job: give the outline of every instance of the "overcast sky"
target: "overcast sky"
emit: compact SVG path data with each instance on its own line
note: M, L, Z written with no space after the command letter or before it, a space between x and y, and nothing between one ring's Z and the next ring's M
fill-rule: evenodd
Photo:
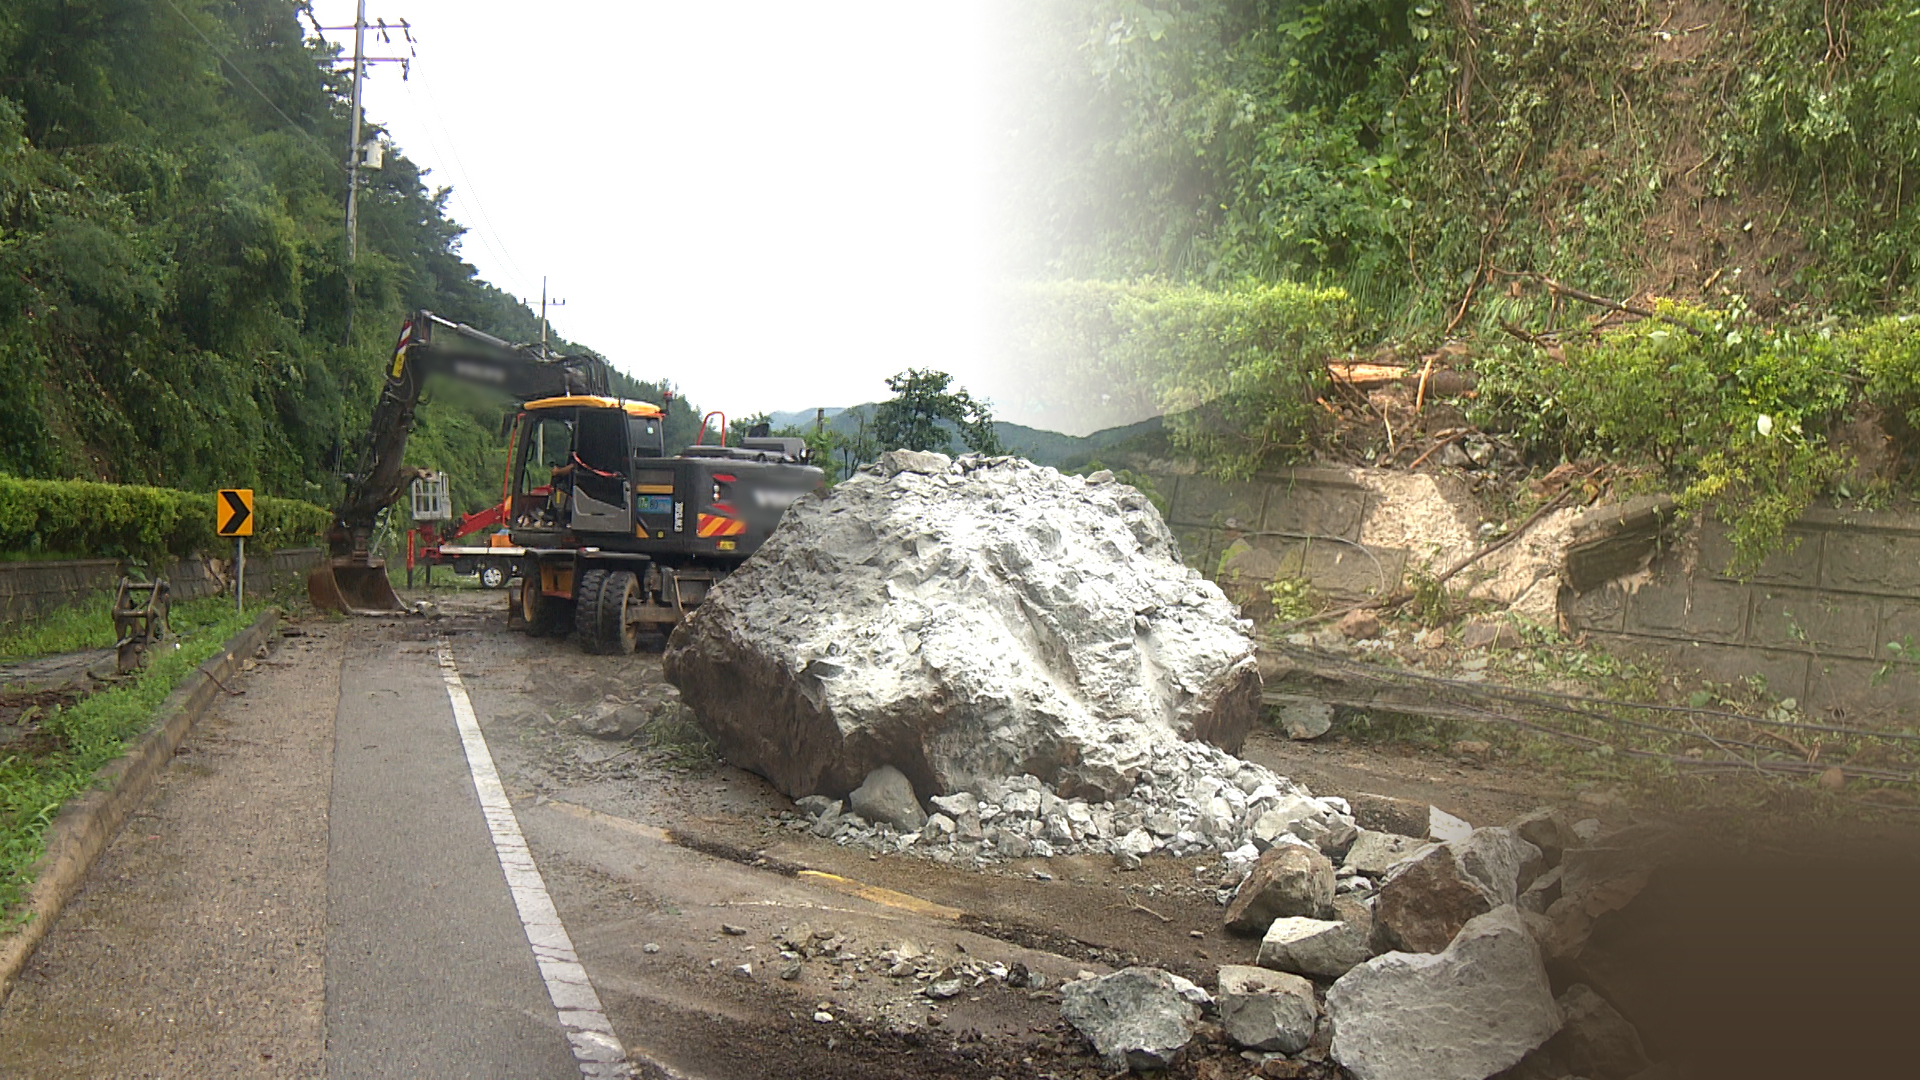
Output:
M731 414L851 405L885 396L884 378L909 366L936 366L991 397L980 349L985 257L986 35L982 5L876 0L688 2L557 0L535 5L488 0L371 0L367 16L409 19L419 43L409 82L392 63L371 68L365 107L411 159L432 170L427 183L453 187L452 214L469 229L462 251L485 278L537 306L543 273L566 306L549 310L555 327L640 378L671 378L697 406ZM315 0L315 12L327 27L352 24L354 0ZM369 35L369 55L402 55L405 45ZM351 48L351 32L327 35Z

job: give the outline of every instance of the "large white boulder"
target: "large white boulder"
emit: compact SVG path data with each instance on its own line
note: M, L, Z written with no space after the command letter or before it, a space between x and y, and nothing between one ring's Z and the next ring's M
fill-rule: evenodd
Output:
M796 501L773 536L674 631L664 670L728 760L762 774L790 796L846 794L881 764L900 768L922 797L979 788L981 781L1032 774L1064 794L1105 801L1130 790L1133 777L1168 743L1197 738L1236 752L1258 714L1260 682L1247 625L1218 588L1181 563L1170 532L1149 501L1132 487L1008 459L893 453L834 488Z

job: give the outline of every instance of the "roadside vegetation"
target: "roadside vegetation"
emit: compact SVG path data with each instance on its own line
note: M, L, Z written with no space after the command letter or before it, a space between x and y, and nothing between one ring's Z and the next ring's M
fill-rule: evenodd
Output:
M44 851L45 835L63 804L89 787L96 772L147 730L164 700L198 665L217 653L227 639L246 627L267 605L258 603L243 613L235 613L231 598L211 597L174 605L170 620L178 638L156 651L149 667L92 694L45 707L28 704L13 718L9 741L0 744L0 923L10 924L31 880L30 869ZM8 649L66 643L57 634L85 637L77 621L87 610L79 607L62 630L50 630L45 638L15 637L5 642Z
M1783 540L1785 524L1820 497L1883 502L1910 493L1920 474L1920 338L1913 252L1920 249L1920 201L1912 196L1920 144L1920 12L1902 4L1761 0L1682 6L1617 2L1551 6L1520 0L1428 5L1397 0L1078 0L1026 9L1008 46L1032 80L1020 106L1008 209L1019 225L1005 258L1029 282L1003 296L1003 345L1042 375L1043 397L1076 392L1124 411L1168 410L1171 448L1219 476L1345 453L1379 465L1423 460L1424 441L1398 441L1387 411L1333 384L1328 362L1371 361L1460 374L1471 424L1516 444L1540 471L1589 454L1632 468L1734 527L1736 569L1749 569ZM1358 445L1348 432L1356 417L1384 431Z

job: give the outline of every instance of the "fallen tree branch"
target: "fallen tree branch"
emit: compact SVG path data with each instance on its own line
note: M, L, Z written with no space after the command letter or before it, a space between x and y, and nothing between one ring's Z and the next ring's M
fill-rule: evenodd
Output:
M1437 586L1442 585L1468 567L1510 544L1528 531L1548 514L1565 502L1576 488L1570 483L1562 491L1540 507L1517 527L1459 560L1435 578L1433 584Z

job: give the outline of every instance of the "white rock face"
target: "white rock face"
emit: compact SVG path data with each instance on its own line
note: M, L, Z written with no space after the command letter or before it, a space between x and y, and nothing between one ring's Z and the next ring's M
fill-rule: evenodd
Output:
M1219 589L1180 563L1170 532L1146 498L1128 486L1068 476L1018 460L894 453L828 492L806 496L791 507L775 535L674 631L664 670L729 760L766 776L787 795L844 795L880 764L896 765L922 797L978 789L982 781L1032 774L1063 795L1106 801L1121 796L1167 744L1197 738L1234 752L1258 715L1260 682L1246 625Z
M1342 976L1327 993L1327 1008L1333 1027L1332 1056L1360 1080L1482 1080L1510 1067L1560 1029L1562 1021L1537 947L1514 908L1506 905L1468 922L1445 951L1432 954L1391 952L1368 961Z

